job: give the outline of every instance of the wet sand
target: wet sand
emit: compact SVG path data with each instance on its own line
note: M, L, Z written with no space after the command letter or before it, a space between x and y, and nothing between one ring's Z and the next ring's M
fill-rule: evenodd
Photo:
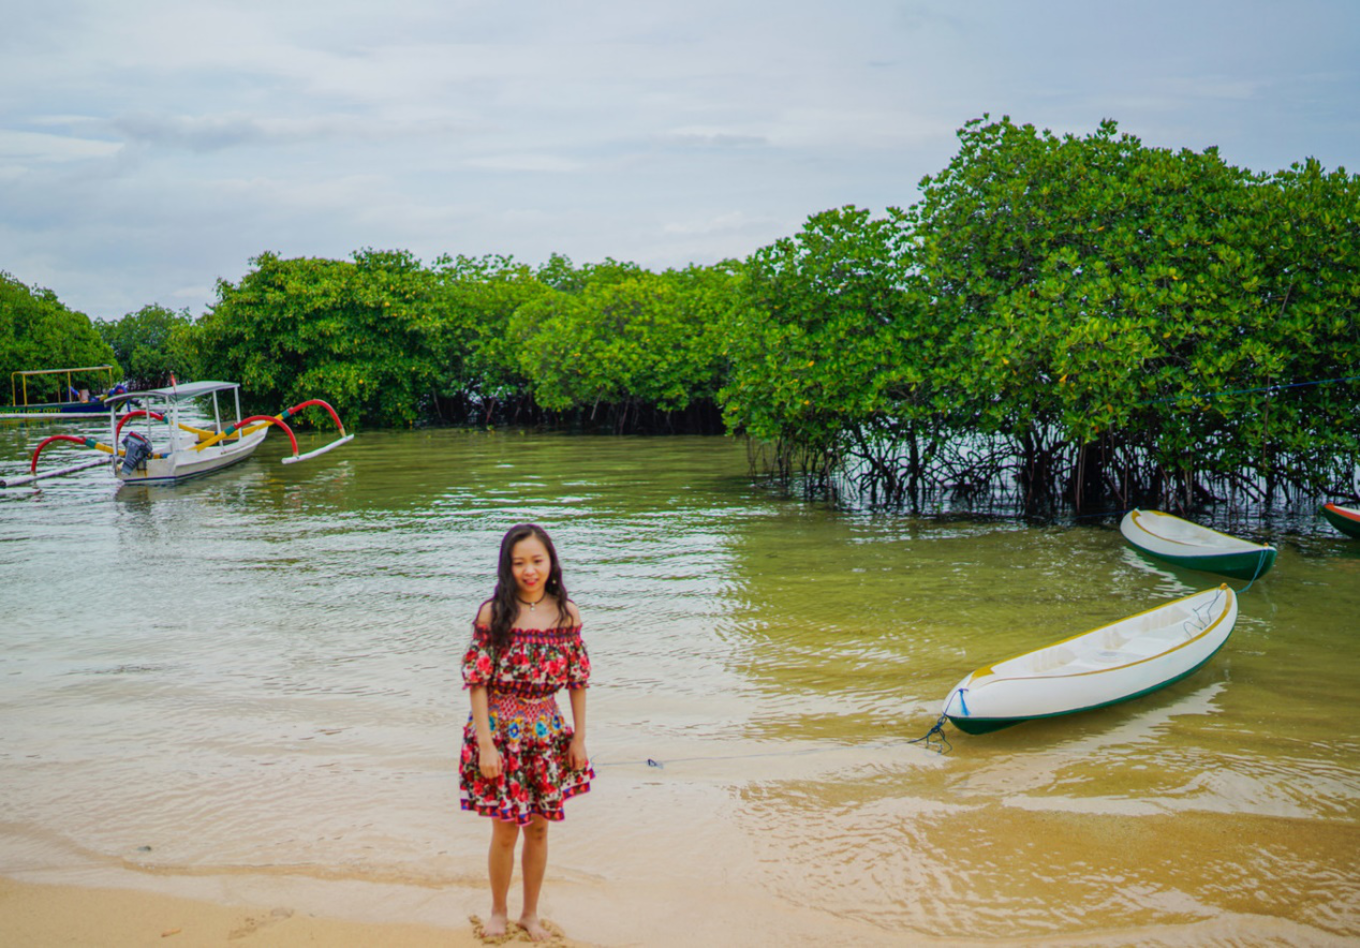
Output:
M525 932L513 927L508 935L492 939L483 938L478 915L449 919L447 924L394 920L383 894L370 885L368 905L343 883L328 882L334 913L295 906L298 890L289 879L276 889L278 898L245 903L167 894L154 886L180 890L189 879L130 880L138 889L27 882L0 877L0 945L37 948L59 945L81 948L214 948L239 945L243 948L294 948L322 945L332 948L368 948L391 945L413 948L468 948L472 946L533 944ZM911 944L955 947L978 944L980 939L892 934L845 919L829 925L789 904L779 920L746 914L733 905L694 903L690 893L674 893L675 900L623 943L637 945L807 945L860 947ZM1282 946L1344 946L1355 942L1279 919L1237 916L1207 922L1026 938L984 938L985 943L1021 948L1072 946L1195 948L1207 944ZM593 943L567 937L552 919L544 919L554 937L540 944L571 948ZM627 891L613 892L615 902L626 901ZM386 921L367 921L359 916L384 917Z
M231 905L137 890L26 883L0 878L0 943L13 946L71 945L122 948L156 945L178 948L235 944L273 948L324 945L330 948L369 948L376 945L398 945L408 948L452 948L477 945L531 943L524 931L516 930L509 936L487 941L481 937L477 918L466 919L457 927L395 922L379 923L319 916L283 904ZM549 944L564 946L581 944L558 935Z

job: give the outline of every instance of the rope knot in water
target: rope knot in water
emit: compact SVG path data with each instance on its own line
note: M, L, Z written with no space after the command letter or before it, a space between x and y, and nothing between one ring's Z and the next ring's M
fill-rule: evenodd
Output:
M952 745L945 736L943 729L947 719L947 714L942 713L939 719L922 737L908 741L911 744L924 742L925 747L941 754L947 753L952 750Z

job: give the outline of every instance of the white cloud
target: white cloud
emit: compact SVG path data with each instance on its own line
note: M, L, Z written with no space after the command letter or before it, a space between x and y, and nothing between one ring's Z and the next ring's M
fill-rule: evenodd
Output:
M543 154L509 154L471 158L464 160L466 166L494 171L560 174L579 171L584 167L580 162L559 156Z
M744 213L737 211L704 218L666 223L662 229L665 234L692 236L741 233L770 224L768 219L754 220Z
M942 168L957 148L953 130L985 112L1081 135L1107 116L1151 144L1198 148L1217 143L1233 162L1271 169L1312 153L1333 167L1360 152L1360 123L1355 119L1360 8L1342 0L1299 0L1283 18L1259 0L1197 6L1161 0L1106 10L1100 18L1076 0L1055 0L1041 8L997 0L869 0L842 6L804 0L658 4L605 0L520 0L512 5L455 0L293 0L129 1L13 6L0 33L0 266L93 314L118 315L159 299L201 310L214 277L237 279L258 252L339 256L364 246L404 247L427 259L441 253L507 253L531 262L561 251L581 262L611 256L662 267L742 255L795 231L810 213L851 202L872 209L912 203L919 178Z
M49 163L63 163L96 158L107 158L117 153L121 146L117 142L68 136L50 133L13 130L0 128L0 161L11 161L42 164Z

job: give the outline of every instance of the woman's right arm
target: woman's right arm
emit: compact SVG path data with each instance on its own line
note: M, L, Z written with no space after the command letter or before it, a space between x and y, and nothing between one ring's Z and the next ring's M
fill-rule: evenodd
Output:
M469 660L473 662L475 667L481 664L484 654L483 650L477 647L476 636L478 628L485 629L489 627L492 619L492 605L490 599L481 605L474 624L474 646L465 662L465 677L469 690L474 728L478 745L479 767L483 776L489 778L500 777L502 770L501 758L492 738L489 709L489 692L484 675L474 672L470 677L467 667ZM486 656L486 669L490 671L490 656ZM475 678L479 683L473 683L469 677Z
M484 777L493 778L500 776L502 768L500 755L493 741L489 713L488 690L485 686L477 685L469 688L474 728L478 744L478 754L480 771Z

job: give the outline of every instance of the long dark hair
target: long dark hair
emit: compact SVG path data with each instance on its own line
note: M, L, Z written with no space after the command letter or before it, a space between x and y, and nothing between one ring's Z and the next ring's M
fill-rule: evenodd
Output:
M545 594L554 595L558 608L557 627L568 627L572 624L567 590L563 582L560 563L555 547L546 531L536 524L525 523L516 525L509 529L501 541L496 584L491 603L492 607L490 628L492 648L499 652L509 645L511 631L519 613L519 595L512 568L514 546L529 537L537 538L544 546L552 563L544 586Z

